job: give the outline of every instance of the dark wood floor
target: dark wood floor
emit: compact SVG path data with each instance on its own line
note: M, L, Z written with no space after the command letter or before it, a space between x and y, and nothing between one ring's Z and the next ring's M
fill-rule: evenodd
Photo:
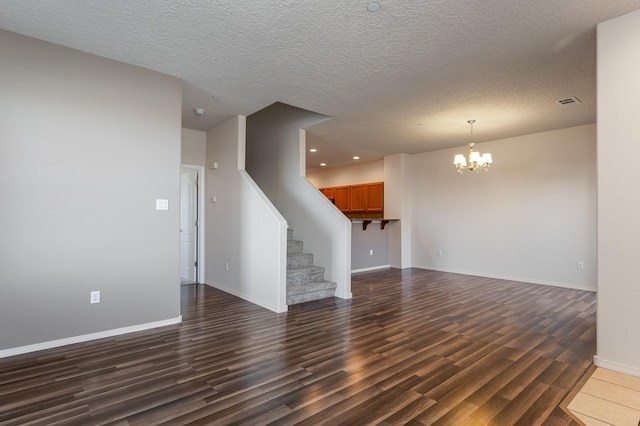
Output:
M386 424L499 425L574 424L558 406L590 367L595 349L595 294L588 292L415 269L401 270L394 269L353 275L353 300L329 299L291 306L287 314L276 314L204 285L182 287L183 321L180 325L0 360L0 425L53 424L173 425L278 424L343 424L347 425Z

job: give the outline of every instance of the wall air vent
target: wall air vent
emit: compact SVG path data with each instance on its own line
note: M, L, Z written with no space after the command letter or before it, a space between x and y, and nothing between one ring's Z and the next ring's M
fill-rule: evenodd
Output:
M578 98L574 96L575 97L571 97L558 100L555 102L561 106L568 106L580 104L582 103Z

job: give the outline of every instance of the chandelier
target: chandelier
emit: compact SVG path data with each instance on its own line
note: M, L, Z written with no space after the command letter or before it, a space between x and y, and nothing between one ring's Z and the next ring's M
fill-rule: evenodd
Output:
M478 172L481 168L487 171L492 163L492 157L490 153L481 154L473 150L474 145L473 140L473 125L476 120L467 120L471 127L470 131L471 143L469 143L470 150L468 158L468 162L463 154L459 154L455 155L454 162L458 173L462 174L465 170Z

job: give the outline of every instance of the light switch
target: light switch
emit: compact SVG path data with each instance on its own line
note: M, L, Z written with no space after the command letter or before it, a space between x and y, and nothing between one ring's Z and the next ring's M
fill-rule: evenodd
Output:
M169 200L165 199L156 199L156 210L169 210Z

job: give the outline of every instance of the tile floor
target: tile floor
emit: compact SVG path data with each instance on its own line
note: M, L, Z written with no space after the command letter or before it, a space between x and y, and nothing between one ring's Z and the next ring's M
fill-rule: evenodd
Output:
M592 375L584 384L567 407L572 414L588 426L610 425L623 426L640 426L640 377L629 376L618 372L601 368L596 368Z

